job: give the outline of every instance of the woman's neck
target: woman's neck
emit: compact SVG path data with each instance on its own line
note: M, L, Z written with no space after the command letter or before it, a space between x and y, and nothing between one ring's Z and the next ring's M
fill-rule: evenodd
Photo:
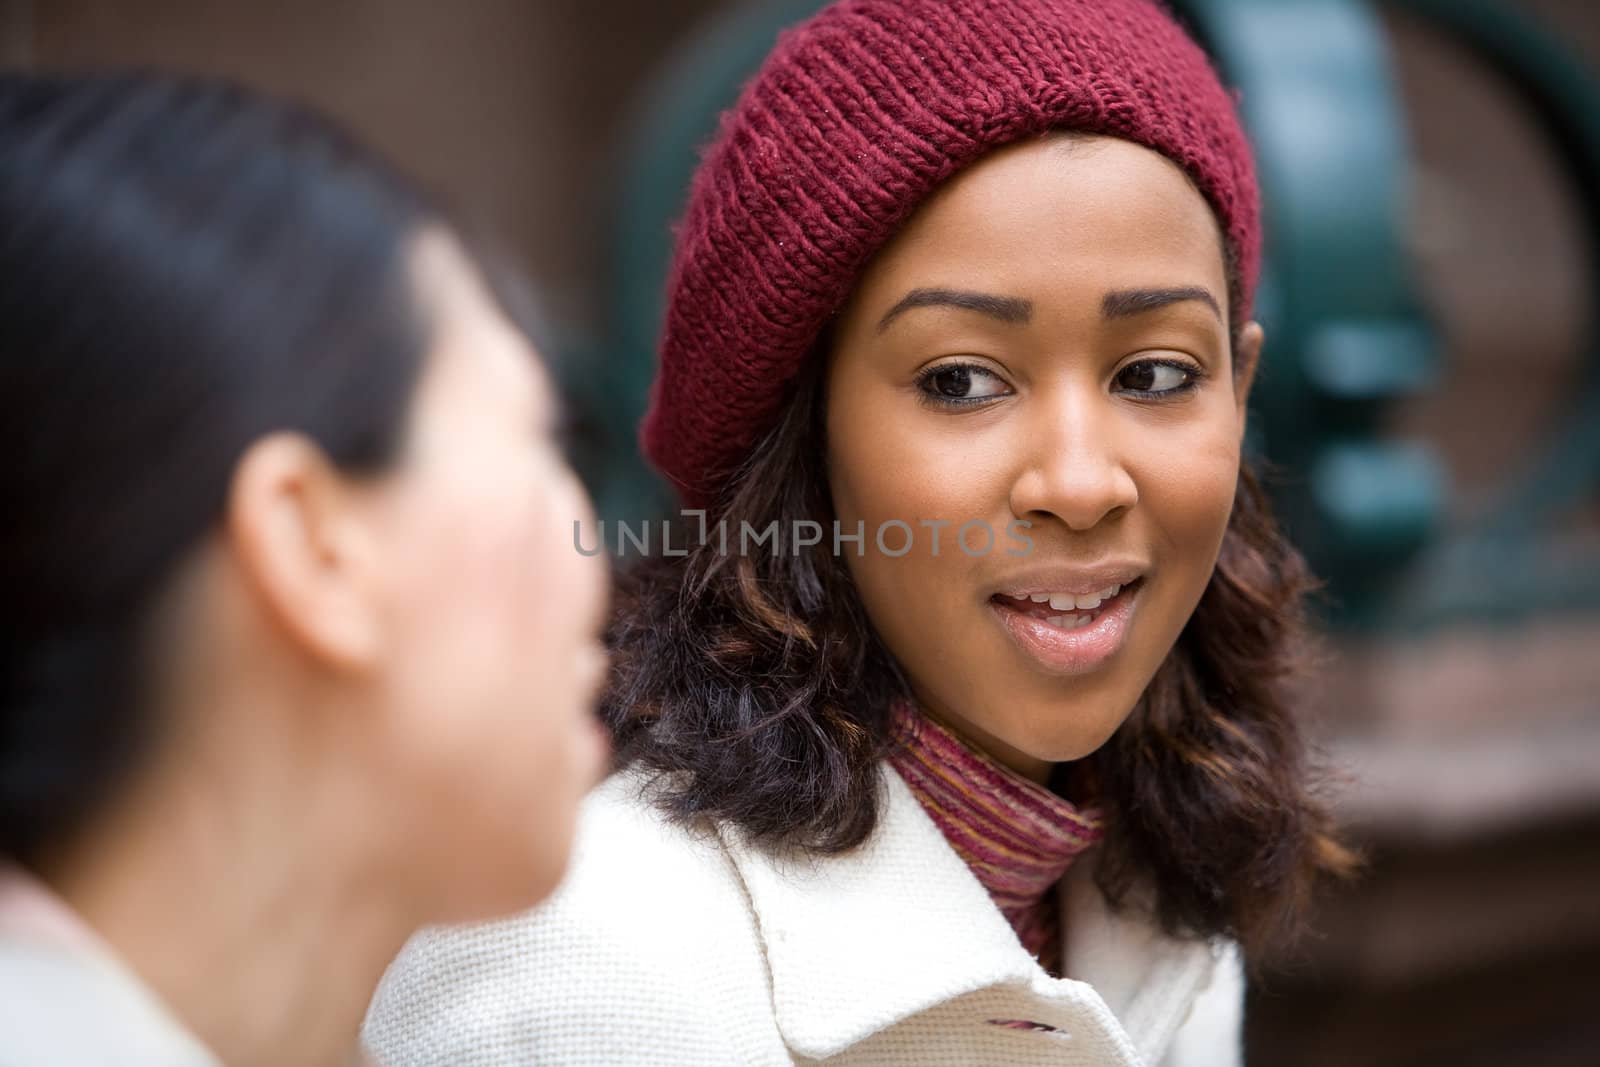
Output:
M351 858L364 855L352 822L331 789L318 789L302 776L276 775L234 767L226 774L189 773L158 778L43 870L43 876L193 1035L230 1067L284 1064L339 1067L358 1062L358 1034L373 988L421 918L376 863L364 873Z
M965 721L946 713L935 704L924 700L919 694L916 699L916 707L921 714L938 724L972 750L983 755L1020 776L1041 785L1049 783L1056 765L1023 752Z

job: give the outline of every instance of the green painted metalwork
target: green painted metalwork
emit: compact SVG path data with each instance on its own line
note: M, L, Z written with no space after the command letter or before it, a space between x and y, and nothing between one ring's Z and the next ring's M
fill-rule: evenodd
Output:
M1510 477L1503 495L1466 529L1449 531L1421 562L1406 594L1389 612L1391 623L1408 628L1436 625L1466 617L1490 617L1512 622L1535 612L1564 609L1593 611L1600 606L1600 544L1564 544L1550 535L1564 514L1592 504L1600 487L1600 346L1587 353L1583 376L1572 406L1557 422L1533 461ZM1498 0L1385 0L1395 8L1416 14L1467 46L1521 95L1549 136L1581 195L1590 250L1600 260L1600 82L1580 55L1530 16ZM1590 315L1600 314L1600 272L1590 278Z
M1446 491L1442 471L1426 444L1383 439L1379 430L1389 404L1428 386L1436 376L1435 341L1416 292L1402 238L1409 172L1406 137L1392 80L1384 28L1367 4L1345 0L1182 0L1176 5L1241 95L1241 111L1256 148L1265 204L1268 244L1257 316L1267 329L1267 351L1253 407L1254 446L1272 459L1274 492L1288 527L1329 582L1344 621L1364 621L1380 592L1438 529Z

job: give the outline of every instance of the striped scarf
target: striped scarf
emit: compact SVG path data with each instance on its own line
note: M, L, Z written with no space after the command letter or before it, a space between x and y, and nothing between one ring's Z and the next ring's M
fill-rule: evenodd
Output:
M1102 838L1102 813L1094 807L1081 808L972 748L949 730L905 702L896 702L891 723L897 744L888 758L955 851L962 857L1012 926L1024 947L1052 974L1058 973L1062 940L1056 886L1074 859Z

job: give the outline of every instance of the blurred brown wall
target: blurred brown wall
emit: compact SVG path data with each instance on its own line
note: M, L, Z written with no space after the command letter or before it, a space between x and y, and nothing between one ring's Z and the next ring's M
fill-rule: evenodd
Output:
M357 130L504 240L541 282L555 314L582 327L598 315L597 280L601 275L599 224L607 209L609 156L617 125L650 64L715 1L537 0L290 0L267 4L207 0L5 0L0 5L0 57L42 68L77 69L106 65L152 65L226 76L312 102Z

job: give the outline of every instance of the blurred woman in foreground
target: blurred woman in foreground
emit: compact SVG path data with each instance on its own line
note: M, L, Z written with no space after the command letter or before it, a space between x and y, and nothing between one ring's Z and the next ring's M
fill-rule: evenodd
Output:
M553 393L502 289L424 198L315 117L222 85L140 76L80 78L0 77L0 484L0 1064L337 1064L357 1058L357 1027L382 969L419 924L493 916L533 904L555 887L566 865L578 799L599 773L606 751L589 709L603 671L604 565L569 550L571 522L589 520L589 503L552 441Z

